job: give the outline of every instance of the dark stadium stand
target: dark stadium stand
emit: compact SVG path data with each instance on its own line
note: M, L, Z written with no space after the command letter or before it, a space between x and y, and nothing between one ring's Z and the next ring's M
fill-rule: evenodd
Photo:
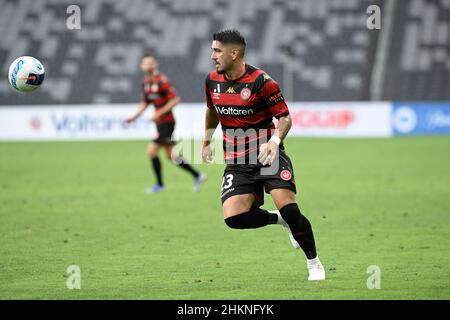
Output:
M392 36L388 62L386 68L390 70L384 81L384 92L383 99L388 100L450 100L450 0L431 1L419 0L412 1L397 1L395 20Z
M205 76L212 68L210 57L211 36L214 31L234 27L241 30L248 40L247 62L262 68L278 80L288 100L299 101L404 100L450 100L450 0L399 0L390 5L381 0L158 0L151 1L138 0L0 0L0 68L5 76L11 62L18 56L31 55L40 59L46 68L46 78L43 87L32 95L17 95L5 80L0 82L0 104L78 104L135 102L139 100L141 75L137 65L143 52L153 52L158 56L162 71L169 76L184 102L203 102ZM367 7L377 3L382 9L382 31L366 29ZM67 7L76 3L81 9L81 30L70 30L66 27Z

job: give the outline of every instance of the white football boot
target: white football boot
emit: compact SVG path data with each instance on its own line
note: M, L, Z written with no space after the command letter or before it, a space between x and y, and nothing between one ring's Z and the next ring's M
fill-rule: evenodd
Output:
M312 281L316 281L325 280L325 270L318 256L316 258L312 259L307 259L307 264L308 274L309 272L308 280Z

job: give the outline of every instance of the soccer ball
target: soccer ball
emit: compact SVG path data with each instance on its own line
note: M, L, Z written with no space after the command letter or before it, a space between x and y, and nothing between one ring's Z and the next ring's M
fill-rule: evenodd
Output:
M21 92L30 92L36 90L43 82L45 75L45 71L43 66L41 62L35 58L30 56L22 56L13 61L10 66L8 76L10 84L17 90Z

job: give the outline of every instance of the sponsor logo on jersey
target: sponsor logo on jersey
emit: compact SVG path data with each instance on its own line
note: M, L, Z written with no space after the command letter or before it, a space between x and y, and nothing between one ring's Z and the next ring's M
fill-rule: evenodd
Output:
M270 97L269 96L269 101L272 103L276 102L277 103L283 100L284 100L284 99L281 92L278 92L278 93Z
M239 108L232 106L215 106L215 108L218 114L222 115L231 116L247 116L255 114L253 109L245 109Z
M147 94L147 100L149 100L149 101L158 99L162 96L160 94L156 93L150 93L152 94Z
M217 84L217 88L213 90L213 93L212 98L215 99L220 99L220 84Z

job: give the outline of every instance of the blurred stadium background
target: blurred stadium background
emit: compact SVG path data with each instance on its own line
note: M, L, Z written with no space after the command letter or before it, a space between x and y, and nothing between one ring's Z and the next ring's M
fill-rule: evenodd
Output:
M47 0L39 1L19 0L1 0L0 27L1 32L0 57L1 70L5 74L11 62L17 57L25 54L39 57L47 68L46 85L34 95L17 95L5 81L1 83L2 104L83 104L136 102L140 93L138 84L141 78L137 68L139 59L145 52L153 52L159 57L161 68L171 78L184 102L200 102L204 100L201 84L211 68L210 55L210 44L213 31L237 26L248 39L248 63L261 67L291 91L285 93L290 101L429 100L449 100L450 53L450 2L446 0L402 0L392 1L362 0L290 0L286 1L268 0L212 0L208 1L192 0L122 0L75 1L81 10L81 30L66 29L67 7L74 1ZM382 9L383 32L366 29L367 7L376 4Z
M141 190L153 180L144 155L145 141L113 142L0 142L2 258L0 262L0 298L7 298L249 298L288 299L314 298L450 298L449 250L450 170L450 75L450 0L98 0L0 0L0 140L151 139L152 125L143 123L139 132L109 124L122 119L138 106L141 77L138 67L140 57L148 51L157 54L161 71L167 74L184 103L176 110L180 127L194 127L196 134L180 136L198 138L203 126L204 77L213 68L210 60L212 32L227 28L238 28L246 37L248 45L246 62L262 68L278 82L297 117L287 145L301 179L303 205L317 228L319 246L330 280L311 289L304 280L303 262L283 245L284 251L267 251L267 238L281 240L284 235L276 230L242 234L227 230L221 221L218 191L223 167L202 167L210 176L209 186L198 195L184 193L189 180L166 162L167 179L174 182L165 195L157 199L145 198ZM12 89L6 77L10 63L20 55L33 55L46 66L44 86L32 94L20 94ZM81 264L85 285L79 294L67 290L61 276L72 263ZM383 291L366 289L366 266L379 263L383 272ZM67 6L75 4L81 8L81 30L67 30ZM369 30L366 25L369 5L381 7L381 30ZM85 115L100 123L86 136ZM66 122L75 121L79 131L61 132ZM318 112L316 123L305 121L304 112ZM287 270L277 278L263 267ZM54 125L49 135L40 135L39 130ZM328 137L321 139L301 139L295 136ZM243 241L248 244L245 252L239 252ZM396 135L411 135L416 137L385 138ZM252 266L256 273L250 276L246 270ZM115 132L111 136L104 133L108 128ZM344 136L356 139L333 139Z

